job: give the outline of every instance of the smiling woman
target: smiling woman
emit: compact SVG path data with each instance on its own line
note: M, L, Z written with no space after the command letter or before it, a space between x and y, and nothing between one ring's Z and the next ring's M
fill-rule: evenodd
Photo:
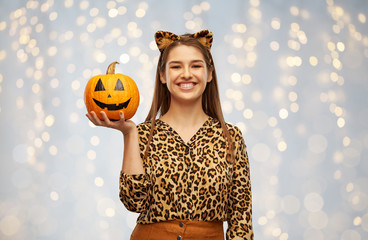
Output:
M128 210L140 213L136 226L131 236L130 240L181 239L194 240L203 239L224 240L223 222L227 221L228 227L226 233L227 239L253 239L252 215L252 204L249 163L245 143L240 129L230 124L225 123L221 108L215 68L210 50L212 42L212 32L204 30L194 34L177 35L162 31L156 32L155 39L161 53L158 64L152 105L145 122L137 125L132 121L126 119L122 112L119 121L111 122L102 111L103 120L98 119L93 110L86 115L95 125L113 128L122 131L124 138L124 147L123 164L120 179L120 199Z

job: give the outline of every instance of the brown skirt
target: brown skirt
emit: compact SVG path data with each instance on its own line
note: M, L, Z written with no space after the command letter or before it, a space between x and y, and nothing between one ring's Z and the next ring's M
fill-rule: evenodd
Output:
M163 222L148 224L137 224L135 228L132 233L130 240L202 240L206 239L217 240L224 240L223 221L204 222L206 221L196 221L172 220Z

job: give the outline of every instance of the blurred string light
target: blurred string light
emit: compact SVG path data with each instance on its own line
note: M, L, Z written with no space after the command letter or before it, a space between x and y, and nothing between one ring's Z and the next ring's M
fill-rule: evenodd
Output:
M152 97L153 80L158 56L156 44L152 38L154 32L159 29L181 32L194 32L204 28L210 28L215 34L213 51L219 71L223 109L226 118L234 122L244 133L251 162L254 200L254 228L258 239L305 239L322 240L331 237L344 240L364 239L368 232L367 165L363 162L368 146L368 136L365 120L368 116L366 94L368 46L366 4L356 0L350 7L338 0L314 1L304 5L276 1L264 2L257 0L217 3L206 1L178 4L184 8L168 8L170 1L157 5L147 1L133 2L122 0L96 2L84 0L45 1L29 0L15 4L2 3L3 16L0 20L0 34L2 41L0 48L0 104L2 153L2 173L9 181L4 186L5 192L0 201L0 239L46 238L81 239L92 238L106 239L117 238L127 239L135 224L136 214L126 211L117 198L117 185L121 156L120 134L113 135L109 130L96 128L84 118L83 92L86 81L93 75L104 73L109 62L117 60L121 63L116 70L133 75L139 86L142 98L140 110L134 118L136 122L143 121ZM170 15L180 19L180 29Z

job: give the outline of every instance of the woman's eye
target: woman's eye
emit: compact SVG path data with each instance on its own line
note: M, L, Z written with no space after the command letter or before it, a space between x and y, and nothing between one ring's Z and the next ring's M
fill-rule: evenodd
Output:
M181 67L178 65L173 65L175 66L171 66L170 68L175 69L179 69Z
M193 65L194 68L201 68L203 66L201 65Z

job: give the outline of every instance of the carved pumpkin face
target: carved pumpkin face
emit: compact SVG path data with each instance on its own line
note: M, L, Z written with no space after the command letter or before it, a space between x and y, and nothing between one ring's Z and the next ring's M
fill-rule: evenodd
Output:
M88 82L85 89L84 96L87 112L94 111L101 120L102 118L100 112L104 111L110 120L120 120L119 112L123 111L126 120L134 116L139 104L139 94L138 89L133 79L128 76L121 74L115 74L115 66L116 62L109 65L106 75L98 75L91 78Z

